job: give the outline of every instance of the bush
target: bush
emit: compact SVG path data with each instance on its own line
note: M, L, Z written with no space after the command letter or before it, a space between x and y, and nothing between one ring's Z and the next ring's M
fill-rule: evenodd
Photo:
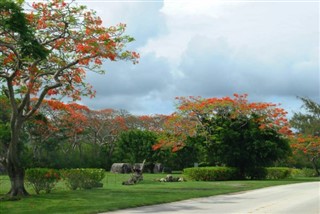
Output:
M67 187L72 190L76 190L77 188L81 186L82 177L82 173L81 173L80 169L70 169L66 170L61 170L61 174L63 179L65 182Z
M105 170L103 169L99 169L90 168L86 169L70 169L62 170L62 176L65 181L68 188L72 190L76 190L77 188L84 189L89 189L98 187L102 187L104 185L103 184L99 182L105 177Z
M315 170L310 168L306 168L300 169L292 168L291 171L291 177L317 177L317 174Z
M313 169L307 168L303 168L302 171L303 176L308 177L317 177L318 176L315 170Z
M300 169L295 168L291 168L291 173L290 177L293 178L300 177L304 177L305 176L302 170Z
M257 168L252 168L246 169L244 175L245 173L245 179L257 180L261 180L266 179L267 175L267 171L266 168L262 167L255 167Z
M198 167L196 168L187 168L183 170L184 174L186 174L190 179L198 181L209 181L228 180L232 180L237 178L238 176L238 171L236 168L228 167Z
M47 193L51 192L51 190L55 187L56 183L60 180L60 176L59 171L53 169L43 168L31 168L26 170L25 178L28 183L33 187L37 195L38 194L39 194L41 190L43 190Z
M267 170L267 174L266 178L269 179L283 179L291 177L293 169L285 167L267 167L266 170Z

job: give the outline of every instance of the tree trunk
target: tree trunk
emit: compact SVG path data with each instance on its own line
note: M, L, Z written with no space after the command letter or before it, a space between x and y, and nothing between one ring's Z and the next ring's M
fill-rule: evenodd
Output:
M311 157L311 161L312 165L315 170L317 174L317 176L320 176L320 172L317 166L316 162L317 158L315 157L313 157L312 159Z
M22 125L22 121L17 118L13 118L12 120L11 118L11 140L9 146L7 158L7 169L11 184L11 188L8 194L10 197L19 196L26 196L30 194L25 190L24 182L25 172L20 160L21 160L20 156L21 152L19 148L19 136L21 129Z
M24 174L25 176L24 168L23 168L19 166L14 166L17 164L12 163L11 164L9 160L8 165L8 173L10 178L11 184L11 188L9 192L7 193L10 197L19 196L28 196L29 194L26 190L24 186Z

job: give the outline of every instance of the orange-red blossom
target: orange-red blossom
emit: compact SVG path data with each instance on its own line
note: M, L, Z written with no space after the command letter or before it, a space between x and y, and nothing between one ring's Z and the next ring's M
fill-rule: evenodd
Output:
M177 151L184 146L184 143L188 136L195 136L202 128L203 134L207 135L208 128L203 119L206 118L211 118L219 112L226 117L232 118L236 118L240 116L245 116L248 118L254 118L259 125L261 130L268 129L272 129L284 136L288 136L292 134L288 121L286 117L287 112L283 109L278 107L278 105L272 103L258 102L249 102L247 98L247 94L242 95L234 94L233 98L229 97L215 98L204 98L191 96L189 97L177 97L178 103L177 111L166 120L162 139L152 149L158 149L164 147L171 147L173 151Z

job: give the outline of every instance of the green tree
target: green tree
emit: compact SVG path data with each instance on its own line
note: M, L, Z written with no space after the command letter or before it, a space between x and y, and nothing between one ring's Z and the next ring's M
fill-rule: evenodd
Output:
M272 165L274 161L280 160L287 157L290 153L290 148L287 139L283 138L279 133L271 129L264 129L262 130L259 128L261 124L257 123L255 115L242 115L235 118L226 117L221 115L218 115L210 120L211 140L207 143L213 156L221 163L225 164L228 166L237 167L240 171L241 177L258 178L259 176L259 168Z
M117 146L117 151L118 159L123 162L136 163L142 163L145 158L147 162L151 162L155 161L157 152L152 149L152 147L157 141L157 135L154 133L149 131L135 130L130 130L120 134L116 144Z
M267 166L280 159L285 158L290 154L290 149L287 136L290 132L286 118L285 119L286 112L282 109L271 103L250 103L247 99L247 95L239 95L235 94L233 99L229 97L219 98L209 98L205 99L198 97L185 97L179 98L179 104L176 112L166 121L163 134L158 144L153 147L155 149L171 146L173 151L178 151L184 148L189 137L200 136L204 139L202 143L206 151L206 158L211 164L233 166L239 168L241 177L245 177L256 178L255 171L260 167Z
M58 96L66 96L78 101L82 96L94 96L94 92L91 86L84 81L86 72L91 71L102 73L101 66L104 59L113 61L118 60L130 60L136 63L139 56L137 53L124 50L126 44L133 41L133 38L124 34L126 25L121 24L107 28L102 25L102 20L93 11L87 10L85 6L77 6L73 2L67 3L62 0L49 0L32 4L32 9L25 13L19 5L8 0L1 4L0 21L0 70L0 81L2 88L9 100L11 109L10 126L11 137L8 150L7 161L7 168L11 183L10 196L23 195L28 195L24 185L24 168L22 160L21 149L19 148L20 134L24 123L30 119L36 113L45 97L49 99ZM24 24L18 28L17 27L20 22ZM21 31L20 27L26 30Z
M310 98L306 98L300 97L300 99L303 103L303 104L302 108L306 111L304 112L295 112L293 116L290 121L291 126L296 129L298 133L299 133L307 135L320 136L320 104L315 101L311 100Z
M30 56L35 59L44 59L49 53L47 49L42 45L39 42L36 38L34 29L29 27L28 21L24 13L21 5L23 1L16 2L11 0L2 0L0 3L0 11L2 15L0 17L1 23L1 27L3 32L12 32L18 35L16 38L16 41L19 48L19 52L23 58L24 57ZM6 40L1 40L1 46L8 47L14 44L3 42Z
M293 116L290 121L291 126L297 130L296 136L292 140L291 146L297 155L304 155L310 162L318 175L320 176L320 169L319 171L320 159L320 104L314 101L309 98L300 97L303 103L303 108L306 112L296 112ZM299 159L296 161L298 162L301 160Z
M185 145L183 148L174 153L173 157L172 157L174 165L170 166L175 170L181 170L185 168L192 167L193 167L195 163L197 163L201 165L208 165L209 160L213 159L212 158L212 154L210 154L205 146L204 142L204 138L200 136L196 136L198 137L190 137L186 140Z

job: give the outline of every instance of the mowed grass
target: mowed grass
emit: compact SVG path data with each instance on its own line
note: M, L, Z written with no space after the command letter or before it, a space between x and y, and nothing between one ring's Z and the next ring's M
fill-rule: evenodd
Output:
M130 186L124 186L120 184L131 176L127 174L115 174L107 173L103 181L105 187L96 189L71 191L66 188L63 182L59 182L55 189L50 194L42 193L37 196L31 187L27 186L28 191L33 195L16 201L0 200L0 213L8 214L13 213L27 213L38 214L43 213L47 214L52 213L96 213L110 211L120 209L175 201L192 198L209 196L244 191L271 186L311 181L319 181L319 178L302 178L282 180L248 181L232 181L200 182L194 181L167 183L161 183L154 180L158 178L165 177L165 174L144 174L144 181L136 185ZM9 189L9 180L7 176L0 176L0 197L3 197ZM174 176L183 176L179 174L174 174Z

